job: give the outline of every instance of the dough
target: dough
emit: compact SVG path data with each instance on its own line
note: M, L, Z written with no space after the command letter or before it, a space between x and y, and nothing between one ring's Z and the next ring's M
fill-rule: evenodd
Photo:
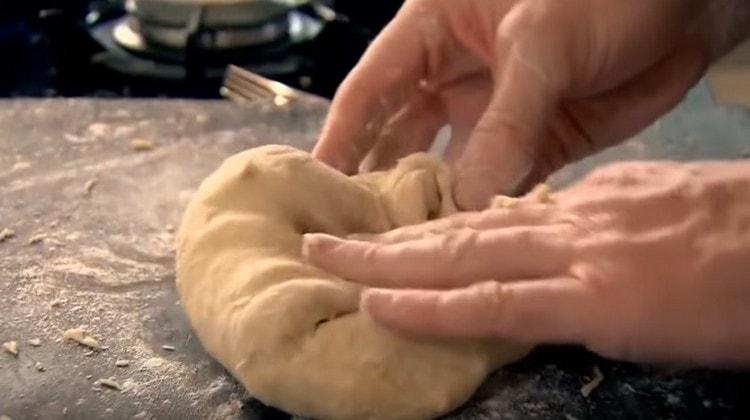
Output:
M381 232L395 227L416 223L455 212L446 169L423 153L403 159L393 171L346 177L312 158L307 153L285 146L264 146L234 155L204 181L186 211L178 235L177 284L182 303L204 347L243 383L248 392L265 403L295 414L328 419L410 419L435 417L464 404L489 372L526 354L528 348L508 343L419 341L398 336L379 326L357 308L361 287L306 264L300 254L302 233L321 232L338 235L360 232Z

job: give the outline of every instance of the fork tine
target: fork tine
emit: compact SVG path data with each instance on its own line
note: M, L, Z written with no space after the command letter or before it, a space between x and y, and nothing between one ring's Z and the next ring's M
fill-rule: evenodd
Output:
M242 104L247 103L253 100L248 98L233 91L224 86L220 87L220 95L234 102Z
M279 82L274 81L261 76L234 65L228 66L220 93L224 96L232 100L239 102L246 102L272 99L277 100L280 96L285 101L294 97L296 93L294 89Z
M237 66L230 65L228 69L229 74L236 78L236 79L246 81L250 83L262 86L278 95L289 96L294 93L294 89L281 83L264 77L258 74L249 71Z
M240 92L249 91L260 97L272 97L276 95L268 89L261 85L256 84L242 79L230 78L225 82L225 86L230 89Z
M248 87L238 84L234 82L229 82L225 84L224 88L232 92L237 95L248 97L245 99L252 100L256 100L268 98L271 96L266 92L259 88L253 87Z
M259 100L269 98L271 95L269 91L261 86L246 81L237 70L236 66L230 66L225 76L222 88L220 92L230 99L237 100L235 99L241 98L243 103L244 102Z
M230 99L242 98L242 102L244 102L260 100L269 98L271 94L259 87L251 86L247 86L233 78L227 78L224 83L220 91L220 92Z

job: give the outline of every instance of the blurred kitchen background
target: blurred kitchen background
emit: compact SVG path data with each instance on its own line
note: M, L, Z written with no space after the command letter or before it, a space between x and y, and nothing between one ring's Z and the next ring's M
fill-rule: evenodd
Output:
M267 77L328 98L363 52L370 41L396 12L402 1L396 0L361 1L357 0L253 0L247 1L205 0L0 0L0 50L4 59L0 69L0 96L164 97L217 98L226 64L236 64Z
M31 96L148 97L217 98L226 64L236 64L267 77L324 97L330 97L372 39L395 13L402 1L390 0L210 0L0 0L0 50L4 58L0 71L0 97ZM750 45L746 44L711 70L708 78L715 96L721 102L750 104Z

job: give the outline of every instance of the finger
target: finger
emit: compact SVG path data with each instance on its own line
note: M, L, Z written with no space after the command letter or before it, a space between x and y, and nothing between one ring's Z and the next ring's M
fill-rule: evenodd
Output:
M397 114L384 126L379 135L377 142L362 162L360 166L360 172L365 172L388 169L396 165L397 161L401 158L414 153L427 151L432 144L438 131L445 122L445 116L440 103L432 94L418 94Z
M303 253L311 263L346 279L378 287L413 288L442 288L463 286L486 279L531 278L555 276L566 272L569 258L569 243L564 239L567 235L568 225L554 225L538 227L519 227L482 231L467 229L456 230L438 236L393 244L379 244L370 242L346 241L331 236L319 234L304 235Z
M462 154L470 135L490 101L493 84L491 76L488 71L481 71L444 86L441 90L441 97L445 107L451 129L450 141L445 149L444 156L445 161L452 165Z
M500 208L478 212L468 212L460 213L444 218L426 222L421 224L407 226L380 234L359 234L349 235L346 239L353 240L375 242L381 244L391 244L438 236L452 230L467 228L478 230L496 229L510 227L532 226L546 224L551 218L553 209L546 205L536 204L527 204L522 207Z
M529 343L583 343L591 322L596 316L592 313L591 294L584 284L572 278L554 278L542 280L514 282L510 283L486 282L459 289L444 291L370 289L363 292L360 305L373 319L404 334L422 337L455 338L500 338Z
M516 49L511 49L506 65L496 77L496 90L487 108L475 127L461 156L455 164L456 201L462 209L480 209L486 207L490 198L497 193L514 193L533 169L538 147L538 139L557 100L557 90L534 65L519 57Z
M329 115L324 125L320 140L312 152L315 157L347 174L355 173L361 161L371 149L382 127L394 113L398 112L418 87L426 72L425 48L421 31L414 26L415 11L405 5L369 47L361 59L339 88L332 103Z

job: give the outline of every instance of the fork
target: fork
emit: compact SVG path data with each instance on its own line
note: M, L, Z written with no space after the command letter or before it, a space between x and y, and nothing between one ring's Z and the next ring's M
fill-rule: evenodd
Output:
M222 87L220 89L220 94L226 98L239 103L245 103L259 101L271 101L278 106L284 106L294 99L300 96L300 92L293 88L284 84L264 77L235 65L229 65L225 74Z

